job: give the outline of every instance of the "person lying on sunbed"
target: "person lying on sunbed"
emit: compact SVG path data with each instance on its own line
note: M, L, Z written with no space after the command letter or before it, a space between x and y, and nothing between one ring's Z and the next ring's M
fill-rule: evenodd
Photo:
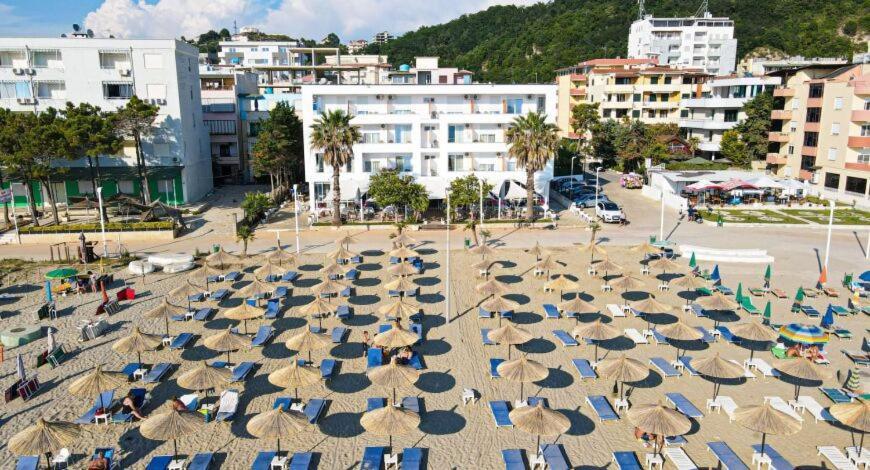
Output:
M126 414L130 414L139 420L145 419L145 415L141 411L138 406L135 405L134 396L132 390L130 390L122 401L122 413Z

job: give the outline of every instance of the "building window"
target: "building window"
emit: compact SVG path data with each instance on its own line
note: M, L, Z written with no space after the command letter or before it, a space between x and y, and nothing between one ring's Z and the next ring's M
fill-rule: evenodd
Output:
M843 107L843 98L841 97L836 97L834 100L834 109L837 110L841 110Z
M639 117L640 119L640 110L632 110L632 118L638 119Z
M616 78L615 79L615 84L618 85L630 85L631 81L630 77L618 77Z
M809 98L822 98L823 96L824 85L820 83L815 83L810 85L809 90Z
M38 50L31 53L31 63L34 68L62 68L62 61L61 52L58 50Z
M680 117L683 118L688 118L689 116L689 110L685 109L681 109L680 112Z
M208 127L210 135L231 135L236 133L236 122L232 120L205 120L204 123Z
M62 81L57 81L55 82L36 82L37 98L44 99L65 99L65 83Z
M834 147L830 147L828 151L828 160L830 161L834 161L837 159L838 149Z
M801 156L801 170L813 171L816 166L815 157L811 156Z
M132 83L121 83L103 82L103 94L105 99L128 99L133 96L134 92Z
M788 155L793 155L795 147L793 145L789 145L788 148Z
M672 77L668 76L664 78L664 84L668 85L672 83Z
M794 133L797 129L797 122L795 121L790 121L789 126L790 132Z
M641 102L642 96L641 94L633 94L633 101L636 102Z
M362 141L360 142L367 144L371 144L380 143L380 132L362 132Z
M816 123L820 122L821 114L821 108L807 108L806 118L806 122L811 123Z
M449 154L448 157L448 171L466 171L465 163L465 159L464 155L460 154Z
M738 118L738 110L725 110L724 115L724 121L727 122L737 122Z
M870 148L861 148L857 156L857 163L862 164L870 164Z
M824 180L824 187L831 189L835 189L835 190L839 188L840 175L835 173L826 173Z
M861 136L864 137L870 137L870 124L862 124L861 129Z
M399 155L394 157L394 166L397 171L402 172L408 172L412 171L410 163L410 158L406 156Z
M322 182L314 182L314 194L315 200L321 201L324 200L330 191L331 185L330 183Z
M506 114L522 114L522 109L523 101L520 97L519 99L510 99L506 100Z
M539 113L543 113L545 109L546 105L546 98L543 96L539 96L537 99L537 112Z
M862 194L866 194L867 182L866 178L850 177L847 176L846 181L845 187L845 191L855 193Z
M840 134L840 123L836 122L833 122L831 126L831 135L835 136Z
M319 173L323 173L325 165L324 162L323 154L317 153L319 154L315 154L315 161L316 171Z
M249 129L248 136L253 137L257 137L259 134L261 130L262 125L261 122L249 122Z
M800 107L800 99L798 98L793 98L792 101L792 109L795 110L799 109Z
M804 140L803 145L809 147L816 147L818 143L818 132L804 132Z
M659 82L659 77L657 76L652 76L650 79L652 85L657 85Z

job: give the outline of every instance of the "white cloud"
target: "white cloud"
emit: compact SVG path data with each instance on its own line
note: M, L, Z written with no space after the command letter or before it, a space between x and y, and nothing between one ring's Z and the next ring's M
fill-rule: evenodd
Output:
M333 31L345 41L356 38L368 38L377 31L385 30L399 34L427 24L443 23L465 13L472 13L497 4L531 5L537 0L293 0L282 0L275 6L269 6L277 2L266 0L164 0L148 3L144 0L105 0L103 4L85 17L85 25L100 35L114 34L119 37L140 37L163 38L182 36L191 37L211 29L228 27L236 20L239 26L254 24L266 32L318 39Z

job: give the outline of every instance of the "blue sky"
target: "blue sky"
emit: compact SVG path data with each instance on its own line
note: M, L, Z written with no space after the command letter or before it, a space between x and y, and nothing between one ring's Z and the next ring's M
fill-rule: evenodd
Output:
M70 31L72 23L82 23L86 14L95 9L101 4L103 0L0 0L0 35L7 36L53 36Z

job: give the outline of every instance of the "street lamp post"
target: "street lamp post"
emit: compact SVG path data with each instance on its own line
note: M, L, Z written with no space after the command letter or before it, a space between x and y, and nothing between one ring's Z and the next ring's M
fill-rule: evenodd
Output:
M293 188L294 200L294 218L295 226L296 248L296 252L298 256L300 253L300 243L299 220L299 209L298 188L298 184L294 184Z
M479 181L479 206L480 228L483 229L484 217L484 208L483 189L484 181L482 177Z
M570 169L571 183L570 197L573 202L573 190L574 184L573 186L574 178L574 162L578 156L574 155L576 156L572 156L571 161Z
M445 303L445 310L446 322L449 323L451 318L450 313L451 280L450 257L451 233L450 235L451 223L451 216L450 193L448 189L446 196L447 205L446 210L446 221L447 225L446 242L446 260L445 264L446 274Z
M664 190L661 190L660 195L661 202L660 215L660 229L659 240L664 242L664 224L665 202L665 194Z
M599 195L599 173L601 169L601 167L596 167L595 173L596 177L595 190L595 203L596 209L597 211L597 207Z
M108 258L108 248L106 238L105 225L102 193L103 187L97 187L96 191L98 198L98 205L101 229L101 233L103 248L103 258ZM120 252L120 246L119 249Z
M827 238L825 254L825 258L824 267L827 271L829 260L830 250L832 231L834 216L835 202L832 200L829 201L830 207L829 221L828 225Z

